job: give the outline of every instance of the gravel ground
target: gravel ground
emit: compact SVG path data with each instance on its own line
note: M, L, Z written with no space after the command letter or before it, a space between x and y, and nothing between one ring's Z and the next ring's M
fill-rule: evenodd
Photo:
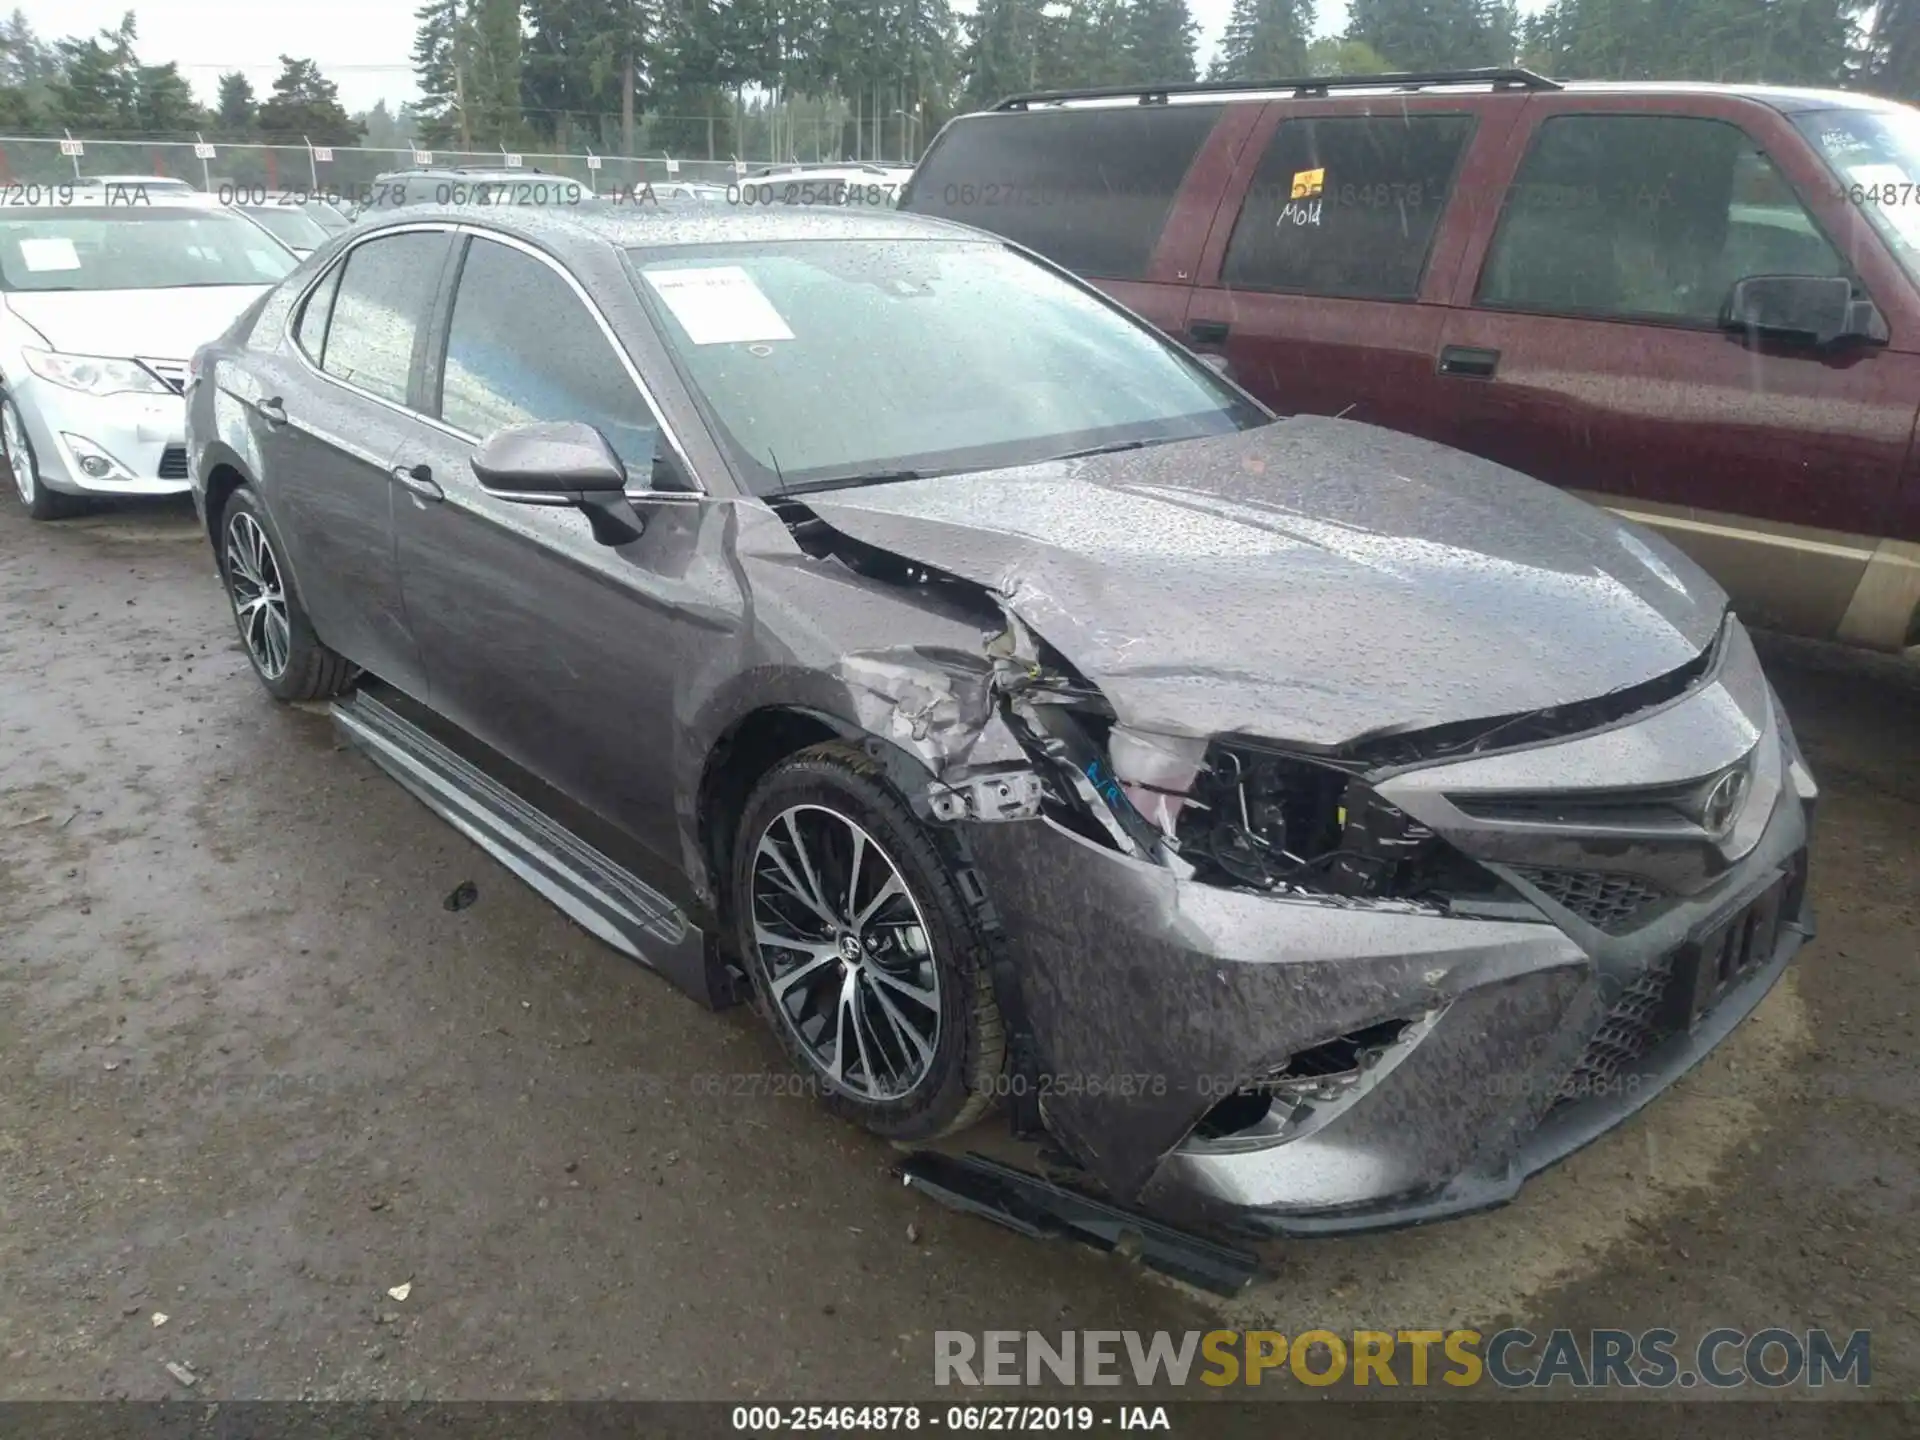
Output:
M47 526L0 514L0 1276L0 1399L185 1396L169 1361L198 1375L194 1398L933 1398L933 1330L1476 1325L1871 1328L1876 1393L1920 1397L1920 1080L1913 993L1920 914L1920 665L1775 640L1764 651L1826 793L1813 882L1823 931L1776 992L1707 1065L1637 1120L1534 1183L1508 1209L1425 1231L1274 1247L1252 1292L1222 1303L1089 1251L1028 1241L934 1207L890 1178L894 1152L779 1091L780 1054L745 1011L713 1017L584 934L335 739L325 715L274 705L250 677L189 510L161 505ZM468 880L479 900L454 914L441 901Z

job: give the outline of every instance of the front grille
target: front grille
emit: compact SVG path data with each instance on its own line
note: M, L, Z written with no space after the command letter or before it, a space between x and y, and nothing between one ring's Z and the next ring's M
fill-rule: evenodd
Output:
M1641 1061L1660 1042L1674 1032L1668 1000L1678 952L1670 952L1654 962L1631 983L1605 1017L1574 1068L1564 1078L1556 1095L1556 1105L1614 1092L1620 1087L1622 1074Z
M164 450L158 466L158 477L165 480L186 480L189 474L186 451L184 446L170 445Z
M1646 909L1666 898L1666 891L1643 877L1617 872L1515 867L1515 875L1598 929L1611 933L1628 930Z

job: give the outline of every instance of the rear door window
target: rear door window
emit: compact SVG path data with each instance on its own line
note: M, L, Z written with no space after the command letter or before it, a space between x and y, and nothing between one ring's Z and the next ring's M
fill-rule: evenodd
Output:
M1543 122L1505 199L1476 301L1483 306L1548 313L1714 325L1735 280L1759 274L1848 275L1848 267L1770 160L1740 127L1720 120L1672 115L1583 115L1554 117Z
M410 231L362 243L348 254L327 330L322 368L331 375L379 397L400 404L406 403L414 349L435 295L449 240L446 231Z
M1187 170L1225 107L1172 106L1046 110L970 117L953 124L914 173L906 209L971 224L1028 247L1083 276L1123 280L1141 279L1147 270Z
M1376 117L1313 117L1284 120L1274 133L1254 175L1223 261L1222 280L1226 288L1407 301L1417 296L1435 235L1475 121L1468 115L1408 114Z

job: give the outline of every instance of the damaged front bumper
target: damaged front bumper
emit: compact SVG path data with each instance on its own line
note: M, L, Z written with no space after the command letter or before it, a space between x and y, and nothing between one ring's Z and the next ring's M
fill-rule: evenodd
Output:
M963 828L982 887L998 913L1031 1059L1008 1084L1036 1099L1044 1126L1118 1199L1160 1214L1262 1233L1324 1234L1418 1223L1504 1203L1533 1174L1618 1124L1691 1068L1759 1003L1812 932L1805 857L1816 790L1744 632L1731 620L1707 670L1685 692L1622 722L1536 744L1380 769L1366 778L1371 793L1503 882L1506 899L1457 905L1222 883L1159 851L1046 815L1009 824L972 810ZM1724 802L1726 812L1704 821L1687 808Z
M1807 833L1799 803L1781 803L1761 844L1734 873L1663 920L1640 947L1603 968L1556 925L1404 913L1237 892L1177 878L1162 867L1116 855L1049 822L978 827L973 855L1004 915L1041 1059L1035 1084L1047 1126L1117 1195L1155 1211L1270 1233L1321 1234L1416 1223L1501 1204L1531 1175L1618 1124L1692 1066L1761 1000L1812 930L1799 870ZM1624 1002L1639 1000L1634 981L1666 971L1669 990L1680 983L1673 963L1695 935L1777 877L1791 896L1771 952L1706 1012L1662 1035L1649 1022L1649 1046L1594 1084L1568 1087ZM1399 1044L1376 1062L1391 1068L1309 1133L1195 1134L1203 1115L1291 1057L1337 1036L1405 1017Z

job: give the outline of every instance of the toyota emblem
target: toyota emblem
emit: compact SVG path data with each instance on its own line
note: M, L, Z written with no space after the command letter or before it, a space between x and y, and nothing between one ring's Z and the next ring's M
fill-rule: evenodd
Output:
M1747 777L1744 768L1734 768L1721 775L1706 795L1701 808L1701 823L1708 832L1716 835L1726 830L1737 816L1745 796Z

